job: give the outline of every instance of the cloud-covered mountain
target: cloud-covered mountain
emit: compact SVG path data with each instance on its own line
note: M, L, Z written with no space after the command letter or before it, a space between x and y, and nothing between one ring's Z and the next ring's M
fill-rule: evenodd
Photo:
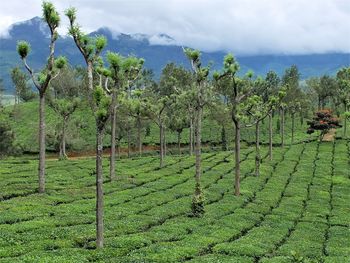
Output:
M144 58L146 67L152 69L158 77L162 69L168 62L174 62L189 67L188 63L182 51L182 47L177 45L176 39L164 34L151 35L141 34L124 34L105 27L91 33L91 35L102 34L106 36L108 40L108 45L106 49L118 52L124 55L133 54ZM27 40L31 45L32 50L28 58L29 64L36 70L40 69L47 57L49 45L49 35L47 27L40 18L36 17L32 19L12 25L7 36L0 37L0 78L4 79L4 84L9 94L13 89L10 78L10 73L11 67L22 64L16 52L16 44L18 40ZM243 73L250 69L259 75L266 74L267 71L274 70L280 74L288 67L295 63L299 68L303 79L315 75L330 74L334 74L339 68L350 65L350 54L334 53L326 54L291 55L270 55L238 56L237 58L241 66L241 72ZM70 37L64 36L59 38L56 45L56 55L65 55L73 65L83 64L82 58ZM211 61L214 69L221 68L224 52L207 52L203 53L203 63L205 64Z

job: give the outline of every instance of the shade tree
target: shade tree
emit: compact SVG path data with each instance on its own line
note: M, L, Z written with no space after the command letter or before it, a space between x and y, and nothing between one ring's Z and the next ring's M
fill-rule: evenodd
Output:
M264 98L262 96L255 94L247 98L246 102L243 105L242 110L243 116L251 117L250 120L251 123L245 124L246 127L251 126L255 126L255 148L256 152L255 161L255 175L259 177L260 171L260 164L262 160L260 152L260 124L267 116L271 115L273 110L277 108L281 100L285 95L285 91L281 90L275 95L270 95ZM259 87L266 87L264 79L259 78L254 81L253 85L255 92L259 91ZM244 122L244 117L242 119Z
M286 69L282 77L281 82L281 87L285 90L286 94L281 103L280 104L280 126L281 132L280 130L281 138L281 146L284 147L285 143L285 126L286 110L287 112L289 106L294 104L296 100L297 99L301 97L302 97L302 92L300 88L299 81L300 83L300 73L296 65L292 65L292 66Z
M126 101L128 110L127 109L127 114L131 117L135 119L135 125L137 132L137 144L139 155L140 156L142 156L142 133L143 123L149 119L148 116L149 106L148 101L144 94L144 90L140 89L135 89L132 93L130 98Z
M338 71L336 76L337 86L337 91L336 93L339 100L343 106L344 108L344 112L348 114L350 102L350 67L346 67L348 68L343 68ZM348 120L347 114L345 114L344 119L344 125L343 136L346 137L347 135L347 118Z
M320 141L322 141L324 137L324 135L328 133L331 129L336 129L341 127L340 120L340 119L334 116L333 115L331 110L330 109L326 109L315 112L313 119L309 121L306 122L309 126L306 133L310 134L314 133L316 131L320 131L319 135Z
M230 116L234 124L235 130L235 152L234 150L235 167L234 192L236 196L240 196L240 154L241 132L242 118L244 117L244 113L242 111L243 105L249 97L253 92L251 80L253 76L252 72L248 72L245 78L242 79L237 77L237 73L239 69L239 64L235 59L232 54L227 54L224 58L223 63L223 67L221 72L214 72L213 77L218 90L219 90L220 94L224 94L228 99L230 110Z
M262 91L262 98L265 103L269 100L269 96L275 96L277 95L279 90L280 90L280 83L281 81L276 72L272 71L269 71L266 75L264 84L266 85ZM269 111L268 117L269 137L269 159L272 160L273 158L273 150L272 152L273 146L273 121L274 109L272 109L270 113Z
M90 106L94 115L96 127L96 244L97 248L102 248L104 243L103 232L104 232L103 215L103 181L102 164L103 142L103 136L106 124L109 117L110 106L111 102L110 98L104 89L98 85L94 85L93 72L102 51L107 43L107 39L103 36L99 36L91 37L83 33L76 21L76 10L74 7L67 9L65 13L68 18L70 23L69 30L69 34L72 36L77 47L85 61L87 69L87 88Z
M196 160L195 167L195 188L191 206L192 210L192 215L197 217L204 214L204 194L201 187L201 176L202 172L201 163L201 140L203 109L206 104L212 99L213 95L213 90L211 86L208 81L209 70L209 66L203 67L201 60L201 53L200 51L188 48L183 48L184 52L186 56L190 62L193 74L193 80L194 80L191 91L187 94L192 95L194 114L194 121L195 153Z
M39 93L39 167L38 171L39 181L39 193L45 192L45 152L46 148L45 139L45 129L46 125L45 120L45 95L51 81L59 75L59 71L65 66L67 60L63 57L59 57L55 60L55 44L58 37L57 29L60 22L60 17L53 4L49 2L44 1L42 5L43 19L47 24L49 28L50 34L49 56L44 68L37 75L27 62L27 57L29 54L31 49L29 43L25 41L19 41L17 44L17 51L26 69L29 73L33 82Z
M134 56L124 57L118 53L112 52L107 52L106 58L109 64L108 70L101 70L105 76L107 82L109 76L112 82L109 88L105 84L105 88L107 92L111 97L111 144L110 167L110 180L113 180L115 177L115 162L116 140L115 142L116 134L116 127L117 109L119 106L118 101L118 97L124 92L129 91L131 87L136 80L138 78L143 66L144 60L138 58ZM128 136L128 149L130 149L130 130Z

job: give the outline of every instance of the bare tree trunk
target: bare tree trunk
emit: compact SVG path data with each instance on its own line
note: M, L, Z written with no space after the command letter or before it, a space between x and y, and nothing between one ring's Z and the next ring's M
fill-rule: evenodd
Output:
M116 146L118 154L118 159L122 158L121 157L120 143L120 142L119 140Z
M164 140L163 133L163 125L161 121L159 125L160 131L160 167L163 167L164 156L163 149L164 151L163 144L163 138Z
M285 128L285 113L284 108L282 108L281 113L281 144L282 148L284 147L284 143L286 142L284 142Z
M321 110L321 99L319 96L318 101L318 110Z
M294 142L294 136L295 122L295 113L292 113L292 124L291 139L291 144L295 143Z
M104 230L103 217L103 176L102 162L103 146L103 129L99 127L99 125L97 122L97 127L96 150L96 244L97 248L102 248L103 246L104 241L103 234Z
M137 118L137 122L138 138L138 145L139 155L141 158L142 154L142 146L141 131L141 121L140 117Z
M128 143L128 148L127 153L129 159L131 155L131 137L130 128L129 126L127 131Z
M167 149L166 134L166 129L164 125L163 126L163 154L165 158L167 154Z
M235 191L235 195L238 196L240 195L240 123L238 120L234 120L235 126L235 183L234 187Z
M39 165L38 169L39 175L38 173L39 179L39 193L44 193L45 191L45 149L46 151L45 142L45 98L44 94L40 91L39 98L39 149Z
M260 170L260 163L261 159L260 152L260 121L257 121L256 124L256 129L255 133L256 139L256 150L255 167L255 175L258 176L259 176Z
M116 109L116 92L114 88L112 91L112 103L111 108L112 106L111 117L111 140L110 159L110 181L112 181L115 179L116 175L115 169L116 157L116 144L115 140L116 136L116 114L117 116Z
M345 117L344 120L344 125L343 134L344 138L347 138L347 117ZM345 102L344 105L345 113L347 110L347 106Z
M181 155L181 132L180 131L177 132L178 134L177 138L178 136L177 140L178 138L178 153L180 157Z
M196 167L195 175L196 183L200 183L201 175L201 113L202 109L200 108L199 107L197 114L195 129L195 137L196 143L195 148L196 162L195 169Z
M271 113L268 115L269 119L269 156L270 162L273 158L273 150L272 152L273 144L273 135L272 120L273 122L272 117L272 113Z
M189 152L192 157L193 153L193 118L191 114L190 119L190 129L189 134L190 132L189 136L190 134L190 142L189 147L190 145L189 150L190 150Z
M67 159L66 150L66 125L67 121L66 117L63 117L62 126L62 131L60 147L59 160L63 160Z

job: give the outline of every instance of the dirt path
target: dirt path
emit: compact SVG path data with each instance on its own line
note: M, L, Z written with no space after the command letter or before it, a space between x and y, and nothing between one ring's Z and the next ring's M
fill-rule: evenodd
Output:
M334 141L335 136L336 132L336 129L330 129L328 133L324 135L323 139L322 140L322 141L326 141L329 142Z

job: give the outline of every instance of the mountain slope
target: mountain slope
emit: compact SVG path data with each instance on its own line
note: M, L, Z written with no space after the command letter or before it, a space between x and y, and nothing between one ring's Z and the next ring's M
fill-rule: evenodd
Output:
M176 45L174 40L170 37L164 34L149 36L141 34L132 35L124 34L116 34L107 28L102 28L90 34L104 34L108 39L108 45L106 49L118 52L124 55L133 54L142 57L146 60L145 66L153 70L158 77L162 69L168 62L174 62L189 67L188 62L184 56L181 47ZM40 69L47 56L49 47L48 28L40 18L36 17L30 20L15 24L10 28L8 36L0 38L0 78L3 78L7 93L11 93L13 89L10 77L10 68L22 64L16 52L16 44L18 40L26 40L31 43L32 51L28 58L29 64L36 70ZM299 68L303 78L325 74L334 74L339 68L350 65L350 54L340 54L332 53L330 54L287 55L236 56L242 68L241 69L242 74L249 69L260 75L265 73L270 70L275 70L278 74L282 74L284 69L295 63ZM56 54L67 56L71 64L83 64L82 58L70 37L62 37L57 41L56 48ZM221 68L224 52L203 52L203 63L205 64L212 60L214 69Z

